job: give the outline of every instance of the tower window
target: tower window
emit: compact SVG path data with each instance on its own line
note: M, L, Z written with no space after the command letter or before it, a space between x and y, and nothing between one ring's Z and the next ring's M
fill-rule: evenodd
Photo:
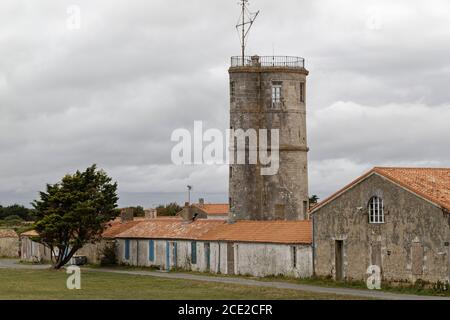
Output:
M375 197L370 198L369 205L369 223L377 224L386 222L385 221L384 216L384 207L383 200L379 197Z
M276 107L281 103L282 95L281 96L282 82L272 82L272 107Z
M302 82L300 84L300 102L303 103L305 102L305 84L306 83Z
M232 101L234 101L235 93L235 83L236 82L232 81L230 83L230 97Z
M303 201L303 207L304 217L309 220L308 204L308 201Z

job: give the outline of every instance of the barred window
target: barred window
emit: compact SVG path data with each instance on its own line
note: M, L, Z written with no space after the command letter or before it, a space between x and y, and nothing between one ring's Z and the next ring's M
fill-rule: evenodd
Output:
M305 85L302 81L300 84L300 103L304 103L305 101Z
M369 205L369 223L377 224L378 223L383 223L385 222L384 217L384 207L383 200L379 197L375 197L370 198Z
M281 102L282 95L281 97L281 95L282 83L277 81L272 83L272 107L274 108L278 106Z
M236 82L232 81L230 83L230 97L232 101L234 101L235 95L235 83Z

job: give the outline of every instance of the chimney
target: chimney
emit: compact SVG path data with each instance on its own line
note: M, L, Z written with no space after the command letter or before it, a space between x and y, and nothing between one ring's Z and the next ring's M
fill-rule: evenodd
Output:
M188 221L192 221L193 217L193 210L189 203L190 202L186 202L184 207L180 214L180 215L185 222Z
M204 202L204 198L200 198L199 200L199 204L201 207L204 206L205 200Z
M129 222L134 220L134 209L132 208L124 208L126 209L122 209L120 215L120 222L123 223Z
M153 208L151 209L145 209L145 218L146 220L153 219L157 218L157 210Z

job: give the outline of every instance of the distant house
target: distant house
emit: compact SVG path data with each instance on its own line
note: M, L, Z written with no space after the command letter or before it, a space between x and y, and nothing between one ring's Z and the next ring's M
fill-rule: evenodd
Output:
M219 219L224 220L228 219L229 211L229 204L211 204L205 203L203 199L199 199L199 203L193 204L186 203L182 211L178 215L186 220L193 219Z
M10 229L0 229L0 257L18 257L19 255L19 237L15 231Z
M136 266L153 267L167 270L179 268L189 270L215 273L252 275L256 276L285 275L300 277L307 277L312 275L312 250L311 246L312 236L310 221L240 221L233 224L229 224L221 220L202 220L188 221L180 219L164 219L160 218L142 223L118 235L118 257L120 263Z
M38 236L38 233L34 230L33 230L22 233L20 236L21 248L21 261L38 263L39 262L46 262L51 261L51 257L52 258L50 249L43 245L34 241L33 242L33 238Z
M379 266L383 280L391 281L405 281L414 282L419 279L432 282L450 281L450 169L408 168L375 168L331 196L312 209L314 236L315 273L320 276L332 276L339 280L345 279L349 280L353 279L362 280L368 277L367 270L369 266Z

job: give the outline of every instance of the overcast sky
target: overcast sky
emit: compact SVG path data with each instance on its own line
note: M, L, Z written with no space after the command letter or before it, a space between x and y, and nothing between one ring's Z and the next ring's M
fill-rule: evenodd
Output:
M125 1L1 0L0 5L0 199L4 204L22 194L33 194L49 182L57 182L64 174L96 163L118 181L121 192L164 192L183 191L191 183L197 192L226 192L228 187L228 168L224 166L177 167L171 164L170 151L174 144L169 138L174 128L192 128L194 120L204 120L206 127L226 129L229 125L228 70L230 56L239 54L239 41L234 26L240 13L236 0L129 0ZM250 9L261 10L248 43L247 54L304 56L309 71L307 111L310 152L310 193L324 197L376 165L450 167L450 2L446 0L353 0L284 0L278 1L252 0ZM81 9L81 29L68 28L68 8L75 4Z

